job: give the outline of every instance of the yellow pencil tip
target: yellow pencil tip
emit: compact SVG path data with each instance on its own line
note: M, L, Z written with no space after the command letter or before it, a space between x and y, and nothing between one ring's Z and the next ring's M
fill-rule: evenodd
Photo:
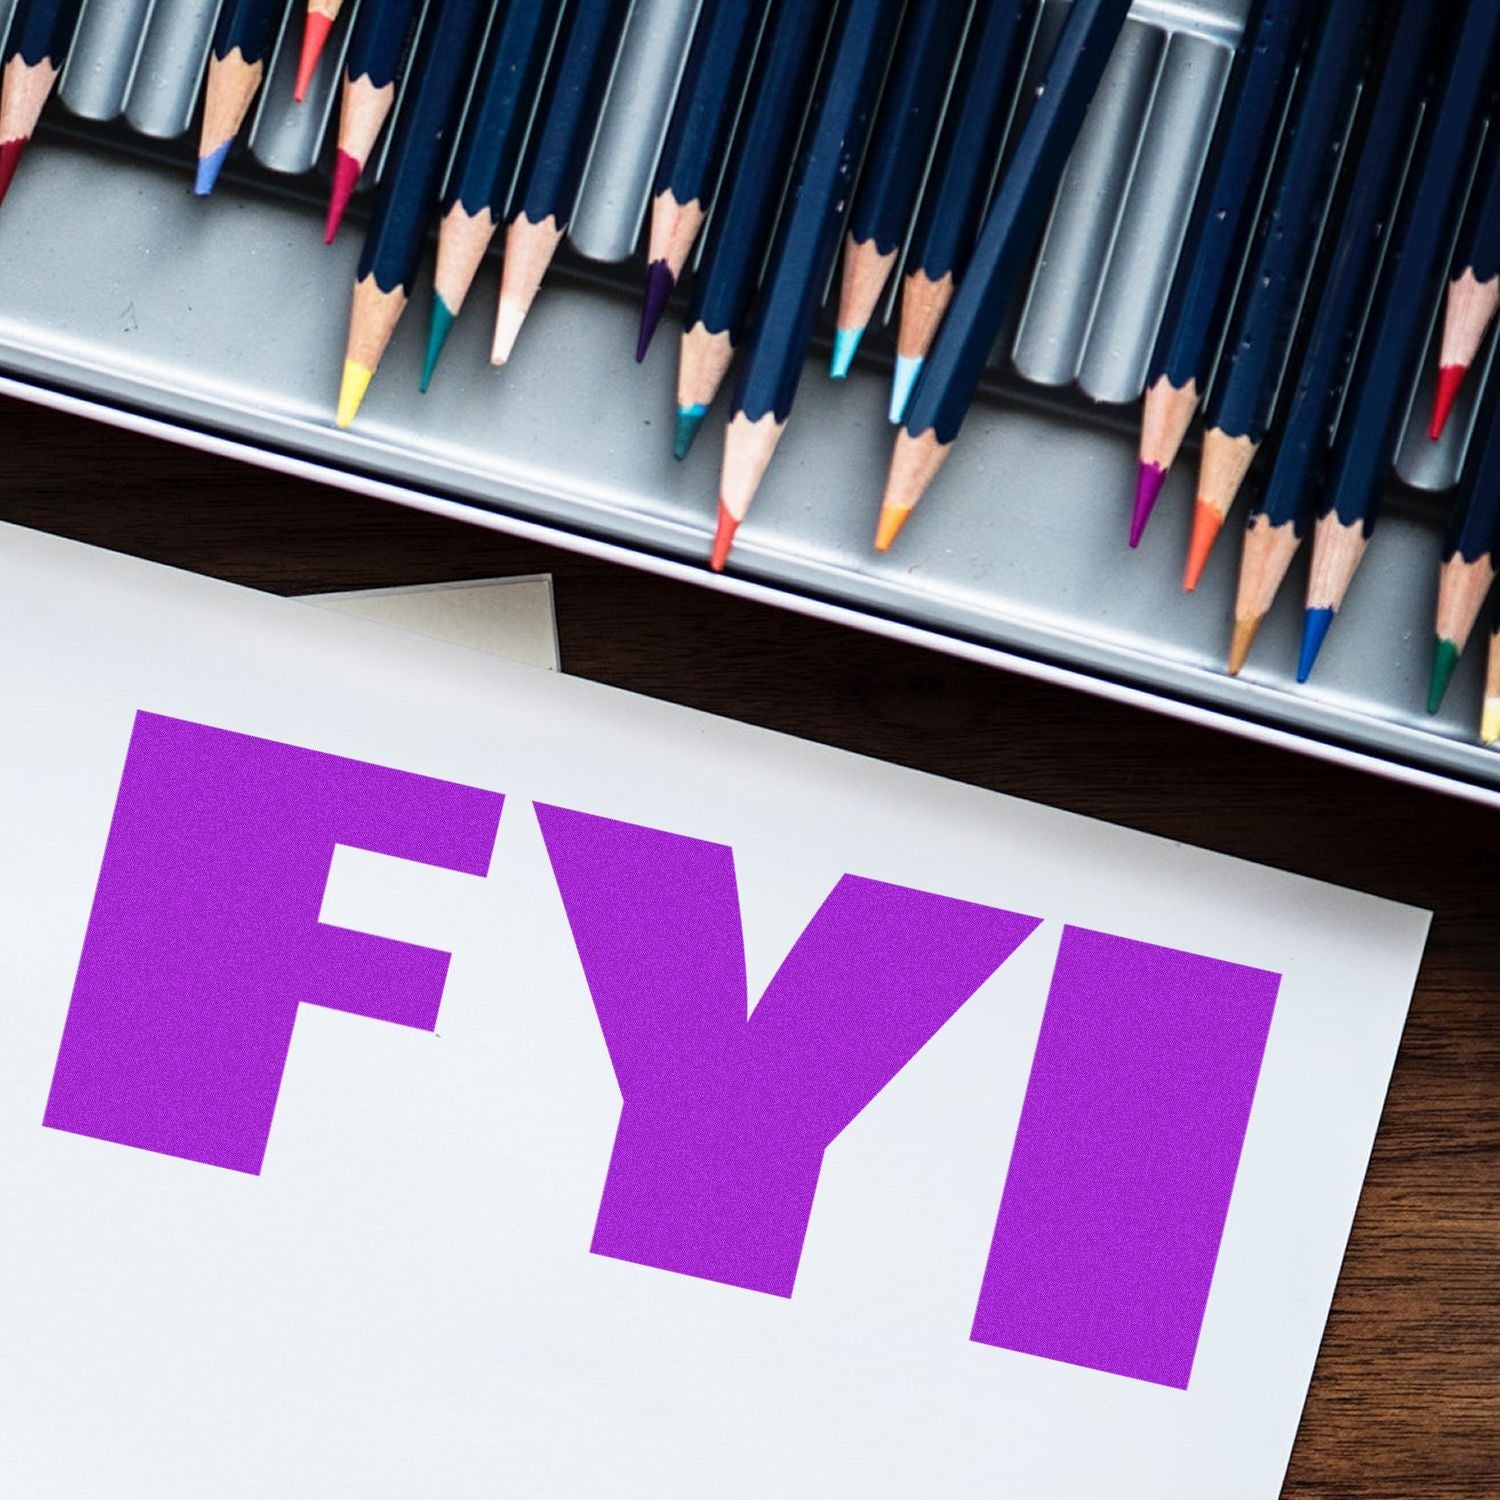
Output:
M352 424L364 399L375 371L351 360L346 360L344 364L338 401L336 423L339 428L346 429Z
M1232 638L1228 662L1228 671L1230 675L1238 675L1244 666L1264 616L1256 616L1247 618L1238 618L1234 621Z
M882 504L878 522L875 540L876 551L883 552L889 550L911 514L911 510L888 501Z
M1484 704L1482 718L1481 737L1485 744L1494 744L1500 741L1500 698L1487 698Z

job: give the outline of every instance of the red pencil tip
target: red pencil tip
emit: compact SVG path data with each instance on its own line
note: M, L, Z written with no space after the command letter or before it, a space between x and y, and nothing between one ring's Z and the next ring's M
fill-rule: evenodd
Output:
M1188 555L1183 580L1184 589L1190 592L1196 589L1214 543L1223 523L1223 518L1209 505L1200 500L1196 504Z
M3 200L10 186L21 157L29 141L29 137L21 137L0 143L0 202Z
M721 502L719 507L716 531L713 546L710 565L713 571L722 572L740 523Z
M294 100L299 103L304 100L333 23L329 17L317 12L309 12L306 18L294 91Z
M336 235L343 216L361 174L362 164L346 152L339 150L335 155L327 218L325 226L325 244L331 244Z
M1441 438L1468 370L1467 365L1456 364L1440 366L1429 432L1430 439L1435 442Z

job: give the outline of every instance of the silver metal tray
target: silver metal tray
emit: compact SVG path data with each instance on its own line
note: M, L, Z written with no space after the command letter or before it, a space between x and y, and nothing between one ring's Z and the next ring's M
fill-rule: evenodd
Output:
M428 267L354 429L342 434L331 423L360 234L358 211L333 249L318 234L336 101L333 77L356 1L349 0L309 102L289 102L301 8L294 7L242 146L210 201L192 199L190 166L214 0L89 0L59 93L0 213L0 370L44 396L59 392L250 446L271 461L306 458L342 475L473 506L475 519L541 522L566 542L621 545L643 561L705 559L713 523L719 450L713 418L686 463L670 457L676 351L671 318L642 369L632 361L641 270L636 254L652 168L697 0L635 0L571 237L505 370L487 365L495 269L470 299L427 396L416 391L427 312ZM1233 520L1196 595L1179 589L1196 463L1191 452L1177 465L1140 553L1125 547L1140 386L1245 0L1137 3L1069 168L1035 269L952 460L890 555L870 546L891 436L885 417L891 338L874 329L844 386L826 379L826 341L814 350L787 434L732 557L740 576L873 623L905 622L955 650L991 648L1238 721L1443 777L1491 797L1500 787L1500 760L1475 741L1484 641L1477 633L1440 717L1423 710L1444 499L1468 440L1476 392L1471 388L1443 444L1430 445L1413 417L1385 517L1311 685L1294 684L1301 578L1290 579L1241 680L1222 672L1237 564ZM1038 30L1057 26L1065 0L1046 0Z

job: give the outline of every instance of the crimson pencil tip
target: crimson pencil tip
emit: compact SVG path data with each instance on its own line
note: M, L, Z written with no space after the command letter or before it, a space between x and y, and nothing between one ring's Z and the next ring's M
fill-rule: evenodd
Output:
M655 260L648 265L640 328L635 353L636 363L642 363L665 310L666 304L675 286L675 277L665 261Z
M712 549L710 565L714 572L723 572L736 533L740 523L721 501L719 508L715 536Z
M0 202L3 200L9 189L20 160L29 141L29 135L14 139L0 142Z
M1167 471L1154 463L1142 461L1138 466L1137 482L1129 533L1129 547L1137 548L1164 483Z
M345 212L362 172L362 162L340 149L335 156L327 217L325 225L325 244L331 244L336 236Z
M306 17L293 96L295 102L303 102L317 68L318 63L333 24L330 18L318 12L309 11Z
M1439 440L1442 436L1468 371L1468 366L1460 364L1440 366L1428 436L1433 441Z

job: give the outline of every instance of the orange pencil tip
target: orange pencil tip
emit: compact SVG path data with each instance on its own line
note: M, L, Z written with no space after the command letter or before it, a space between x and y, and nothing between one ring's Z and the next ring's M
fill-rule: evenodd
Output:
M318 12L309 12L306 18L294 90L294 101L299 103L304 101L333 23L330 18Z
M875 549L882 553L889 550L911 514L911 510L889 502L883 502L879 516L875 540Z
M1429 438L1433 441L1439 440L1442 436L1468 371L1468 366L1459 364L1441 366L1439 370L1432 415L1429 430Z
M722 573L740 523L721 502L719 507L716 530L712 550L710 564L713 571Z
M1245 663L1262 622L1261 616L1235 619L1228 663L1228 673L1233 676L1239 675Z
M1183 580L1184 589L1190 592L1196 589L1215 541L1223 523L1223 519L1211 506L1200 500L1196 503L1192 532Z

